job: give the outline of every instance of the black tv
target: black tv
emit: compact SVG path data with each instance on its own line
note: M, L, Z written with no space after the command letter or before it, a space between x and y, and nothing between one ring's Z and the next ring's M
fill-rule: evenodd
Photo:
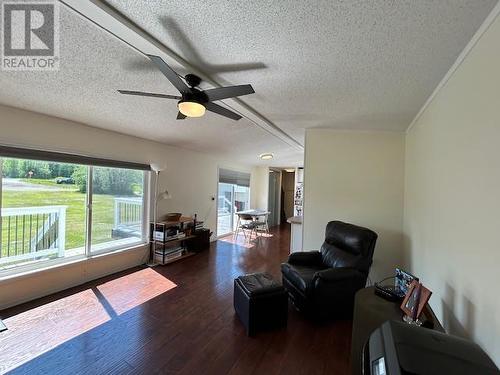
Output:
M365 347L363 370L364 375L446 375L499 375L499 370L486 353L476 344L467 340L433 330L395 321L387 321L372 333Z

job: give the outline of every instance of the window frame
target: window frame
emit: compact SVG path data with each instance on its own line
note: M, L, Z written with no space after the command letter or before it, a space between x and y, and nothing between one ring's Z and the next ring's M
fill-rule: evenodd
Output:
M20 153L22 149L6 147L0 145L0 214L2 209L3 189L3 160L10 158L29 160L42 160L53 162L69 163L82 165L87 168L87 184L85 195L85 232L84 253L52 259L42 260L31 263L15 265L12 268L0 269L0 281L9 278L38 272L42 272L55 267L82 261L90 260L95 257L99 257L107 254L130 250L147 244L149 240L148 226L149 220L149 211L151 172L149 165L134 163L120 162L104 159L97 159L88 157L72 156L68 154L64 154L26 149L25 156ZM135 170L139 170L143 172L143 180L141 238L137 238L137 241L131 241L125 244L110 245L96 251L92 251L92 216L93 194L92 190L93 176L93 168L99 166ZM68 157L80 158L87 163L78 163L76 159L68 162L64 159ZM9 149L14 149L19 154L13 155L9 155ZM57 156L54 159L48 160L49 156L63 155L60 160ZM44 156L39 158L34 158L33 153ZM95 161L99 162L95 164L87 164L90 161ZM0 229L2 224L2 219L0 215Z
M148 236L147 229L148 227L146 218L148 217L148 207L149 197L146 201L147 192L149 192L149 182L151 173L147 171L143 171L143 185L142 208L141 238L129 243L122 245L119 244L108 246L102 249L95 251L92 250L92 226L93 194L92 190L93 186L93 170L94 166L89 166L89 171L88 176L91 182L87 182L87 195L89 198L86 212L87 218L86 218L88 225L86 236L85 251L86 256L89 258L115 251L145 244L148 242Z

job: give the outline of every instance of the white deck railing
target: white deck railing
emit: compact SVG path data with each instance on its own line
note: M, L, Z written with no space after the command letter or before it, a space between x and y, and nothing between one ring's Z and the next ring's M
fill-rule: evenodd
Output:
M114 199L114 228L116 229L126 227L140 227L142 222L142 216L143 212L142 205L143 200L142 197L118 197Z
M0 234L0 264L13 263L42 257L55 256L61 257L64 256L65 246L66 212L67 206L41 206L39 207L28 207L6 208L1 209L1 216L2 222Z

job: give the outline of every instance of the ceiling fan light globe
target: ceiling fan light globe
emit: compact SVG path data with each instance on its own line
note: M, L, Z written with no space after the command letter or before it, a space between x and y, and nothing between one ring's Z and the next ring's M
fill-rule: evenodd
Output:
M202 117L205 113L206 107L201 104L197 102L189 101L183 101L178 103L178 106L179 112L188 117Z

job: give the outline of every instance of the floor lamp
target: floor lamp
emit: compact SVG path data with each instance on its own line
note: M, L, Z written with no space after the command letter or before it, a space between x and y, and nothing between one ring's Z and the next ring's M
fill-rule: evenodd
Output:
M171 199L170 193L166 190L158 194L159 176L161 171L165 170L165 167L157 164L151 164L151 169L155 172L154 205L153 226L152 235L152 250L150 250L149 262L147 264L150 268L156 265L155 261L155 257L156 243L157 243L155 234L156 230L156 226L158 218L158 202L164 200Z

